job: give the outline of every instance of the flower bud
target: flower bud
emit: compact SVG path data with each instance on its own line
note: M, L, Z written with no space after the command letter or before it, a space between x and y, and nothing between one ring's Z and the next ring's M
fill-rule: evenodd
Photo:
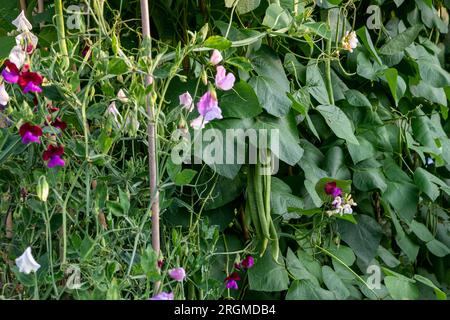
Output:
M203 69L201 74L201 78L204 85L207 85L208 83L208 79L207 74L205 69Z
M44 175L42 175L39 179L37 187L37 193L38 197L41 201L46 202L49 194L49 186Z

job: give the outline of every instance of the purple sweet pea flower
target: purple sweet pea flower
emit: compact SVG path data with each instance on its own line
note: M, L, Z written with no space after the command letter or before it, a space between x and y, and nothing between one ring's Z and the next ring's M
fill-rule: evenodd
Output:
M19 130L19 134L22 138L22 143L26 144L31 143L38 143L40 142L40 138L42 135L42 130L39 126L31 125L30 123L26 123L21 126Z
M59 146L49 145L46 151L44 151L43 155L43 159L44 161L48 161L47 165L50 169L56 166L65 166L65 161L60 157L62 156L64 152L64 148L63 146Z
M63 167L65 164L65 162L60 156L56 155L52 157L51 157L47 165L49 169L57 166L59 166Z
M238 290L238 285L236 281L234 280L229 280L228 282L227 280L226 287L227 289L231 289Z
M341 189L336 186L336 182L332 181L334 182L330 182L326 183L325 188L325 192L329 195L333 196L334 197L340 196L342 193L342 189Z
M19 79L20 74L19 70L15 64L8 60L7 59L4 63L5 67L1 74L5 81L9 83L17 83Z
M235 77L231 72L227 74L225 68L222 66L217 66L216 69L216 74L215 81L216 87L225 91L230 90L234 85L235 81Z
M164 292L162 292L158 294L149 299L150 300L174 300L174 294L172 292L168 293Z
M253 267L254 263L254 258L252 256L248 256L241 262L241 266L246 269L251 269L249 268Z
M32 82L30 82L24 87L23 92L23 93L34 92L40 93L42 92L42 88Z
M237 290L238 288L238 286L237 281L240 280L240 277L238 273L237 272L233 272L233 273L225 278L226 286L227 289L233 289Z
M186 274L184 269L185 268L179 267L177 268L176 268L169 270L169 276L173 279L180 282L184 280L186 276Z
M206 123L215 119L222 119L222 112L218 105L217 96L216 98L215 92L207 91L201 98L197 105L200 115L203 116Z

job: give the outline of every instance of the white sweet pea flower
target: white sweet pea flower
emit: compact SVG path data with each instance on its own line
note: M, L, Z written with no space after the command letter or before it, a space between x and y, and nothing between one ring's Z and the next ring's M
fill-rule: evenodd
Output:
M345 214L349 214L353 213L353 210L350 204L345 204L342 209L342 213Z
M107 113L108 113L113 116L115 124L120 128L121 127L122 117L120 113L116 107L114 100L113 102L111 102L107 109Z
M5 106L6 106L10 99L10 98L5 88L4 84L0 84L0 105Z
M123 103L127 103L129 100L124 91L122 90L124 89L120 89L117 94L117 98Z
M19 45L26 50L23 51L27 51L28 47L31 43L32 46L32 49L35 49L37 47L38 41L38 37L32 33L30 32L25 31L15 37L16 43L18 45Z
M31 251L31 247L28 247L25 251L19 258L15 259L15 262L20 272L22 272L26 274L28 274L33 271L36 272L41 266L37 263L32 255Z
M358 41L355 30L351 32L347 31L346 32L341 42L344 49L350 52L353 52L353 49L357 47Z
M29 31L32 29L32 25L31 24L26 17L24 11L21 11L21 12L18 17L14 20L13 19L12 24L16 27L18 31L22 32Z
M20 69L23 65L25 62L27 56L25 51L23 51L22 47L19 45L15 45L10 52L9 57L8 57L11 62L15 64L18 69Z

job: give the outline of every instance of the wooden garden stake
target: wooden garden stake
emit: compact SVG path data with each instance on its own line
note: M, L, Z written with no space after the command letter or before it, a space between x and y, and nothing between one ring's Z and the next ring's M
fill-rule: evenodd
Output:
M146 107L148 118L148 143L149 165L151 203L152 217L152 246L157 256L159 256L160 250L159 204L159 192L157 186L157 174L156 141L156 130L153 105L154 101L150 92L146 97ZM151 51L147 47L150 42L150 22L148 0L140 0L143 40L145 52L147 53L149 58L151 59ZM153 83L152 75L147 74L145 78L145 86L147 87ZM154 293L159 292L160 283L158 280L154 287Z

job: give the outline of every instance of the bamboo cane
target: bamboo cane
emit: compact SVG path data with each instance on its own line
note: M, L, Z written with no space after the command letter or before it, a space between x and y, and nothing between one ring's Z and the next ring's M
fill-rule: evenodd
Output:
M156 130L153 106L154 101L150 92L146 98L146 106L148 117L148 144L149 164L150 186L152 218L152 246L158 257L159 256L160 250L159 204L159 192L157 188L157 175L156 142ZM140 0L143 40L145 44L149 43L151 37L150 32L150 22L148 0ZM145 85L148 86L152 84L152 77L148 73L145 78ZM154 284L154 293L159 292L160 283L159 281ZM146 50L151 60L151 50Z

